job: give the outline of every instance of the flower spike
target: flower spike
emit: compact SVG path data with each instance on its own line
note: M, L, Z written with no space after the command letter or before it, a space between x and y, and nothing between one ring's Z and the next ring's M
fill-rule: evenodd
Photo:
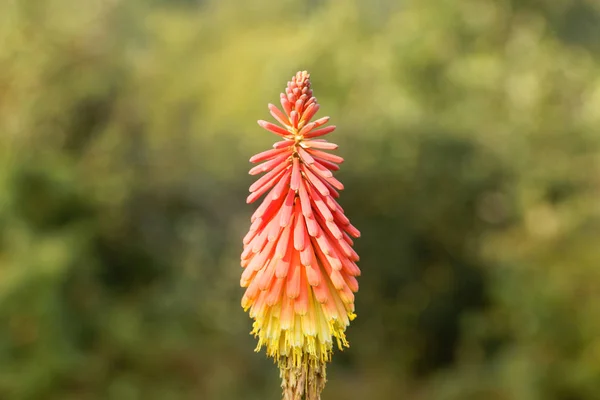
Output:
M250 170L251 175L266 173L251 185L247 202L251 203L263 197L262 203L253 214L251 229L243 239L244 247L240 262L244 270L240 283L247 289L242 299L242 306L254 320L252 333L258 338L257 351L264 347L268 356L273 357L278 363L281 373L284 400L318 400L326 382L325 368L332 355L334 344L341 350L349 345L344 332L354 317L354 293L358 291L359 268L355 265L359 258L354 250L352 237L358 238L360 233L351 223L336 200L344 186L333 175L344 159L328 152L339 147L322 138L335 130L335 125L323 126L330 120L327 116L311 121L320 108L311 88L310 76L305 70L294 75L280 98L282 110L272 104L268 104L269 112L280 125L259 119L258 125L283 139L273 145L273 149L264 151L250 158L251 163L261 163Z

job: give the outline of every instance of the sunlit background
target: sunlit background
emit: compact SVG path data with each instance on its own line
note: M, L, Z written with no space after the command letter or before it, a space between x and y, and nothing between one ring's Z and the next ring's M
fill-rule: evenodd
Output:
M363 273L356 304L358 316L348 331L351 348L335 354L323 400L600 400L600 3L596 0L244 0L1 0L0 5L0 400L280 400L278 369L263 353L255 353L250 320L240 307L239 256L254 206L247 206L249 156L270 147L276 137L259 128L255 120L269 117L266 104L274 102L296 70L309 70L322 112L339 128L331 137L346 160L337 176L347 186L339 201L363 235L356 245Z

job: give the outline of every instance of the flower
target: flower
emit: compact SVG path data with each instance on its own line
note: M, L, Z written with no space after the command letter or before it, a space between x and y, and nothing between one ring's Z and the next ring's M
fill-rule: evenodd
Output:
M266 173L251 185L247 202L252 203L267 194L252 216L250 229L243 242L241 286L247 288L242 300L242 306L255 321L252 333L258 337L257 351L265 346L267 354L279 362L285 386L300 386L299 391L320 392L324 383L325 363L331 360L334 343L341 349L348 346L345 331L354 316L354 294L358 289L357 277L361 273L356 263L360 259L353 248L353 237L358 238L361 234L351 223L336 200L344 186L333 176L332 171L337 171L344 159L328 152L339 147L321 138L335 130L335 125L325 126L330 117L324 117L311 121L320 107L311 89L310 76L305 70L294 75L280 99L283 112L272 104L268 105L271 115L281 126L259 119L258 125L282 138L273 148L253 156L249 162L262 163L249 170L251 175ZM310 379L319 388L310 387Z

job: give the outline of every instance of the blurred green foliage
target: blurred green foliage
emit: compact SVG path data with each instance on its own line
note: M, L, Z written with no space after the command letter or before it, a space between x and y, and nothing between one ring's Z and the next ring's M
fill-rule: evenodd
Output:
M246 206L248 157L270 146L274 138L255 125L296 70L309 69L322 109L339 128L331 137L347 160L338 176L347 185L340 202L364 237L357 241L363 273L357 301L358 318L349 329L350 349L335 355L324 399L505 400L600 400L600 41L600 3L594 0L354 0L350 1L116 0L5 0L0 3L0 379L1 400L279 399L277 369L261 354L254 354L249 319L240 308L239 253L253 207Z

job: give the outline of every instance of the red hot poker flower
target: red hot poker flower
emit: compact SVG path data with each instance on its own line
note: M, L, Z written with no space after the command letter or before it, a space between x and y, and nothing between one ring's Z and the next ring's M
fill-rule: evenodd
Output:
M329 120L329 116L312 120L320 107L312 92L309 73L305 71L296 73L280 97L282 111L272 104L268 105L271 115L280 125L260 120L257 124L282 138L271 149L253 156L249 161L260 164L249 170L251 175L266 173L251 185L247 202L252 203L267 194L252 216L250 229L243 242L241 286L247 288L242 300L243 307L255 321L252 332L259 340L257 350L265 346L268 355L278 360L281 371L285 399L300 399L304 393L308 399L318 399L325 382L325 365L331 358L334 340L340 349L348 345L345 336L346 328L354 317L354 294L358 289L357 277L361 273L355 262L360 259L354 250L352 237L358 238L361 234L351 223L336 200L344 187L333 175L344 159L327 151L337 149L337 145L324 140L324 136L334 131L336 126L324 126Z

